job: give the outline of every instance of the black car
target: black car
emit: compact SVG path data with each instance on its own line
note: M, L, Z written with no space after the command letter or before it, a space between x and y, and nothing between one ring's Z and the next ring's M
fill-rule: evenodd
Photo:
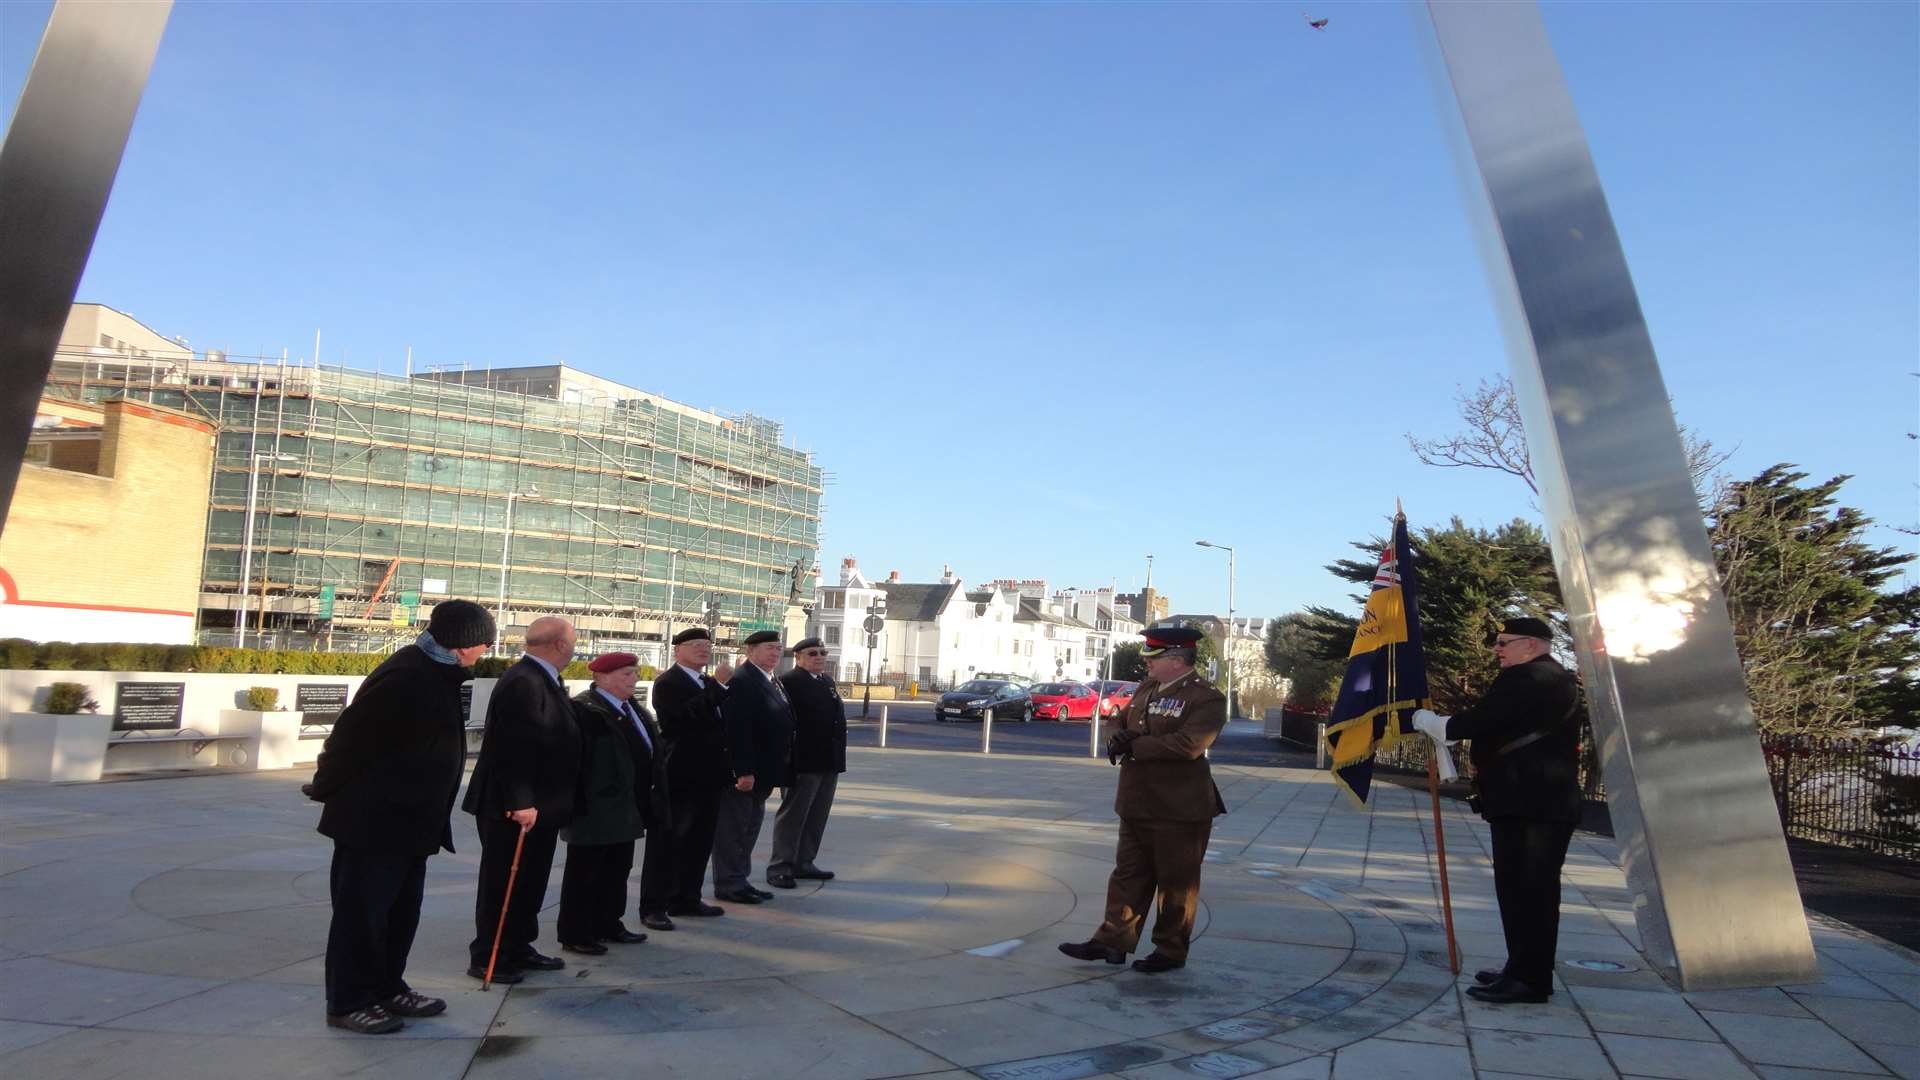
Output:
M960 720L980 720L989 708L996 719L1013 719L1022 722L1031 721L1033 714L1032 703L1026 688L1008 681L976 679L940 696L934 711L935 721Z

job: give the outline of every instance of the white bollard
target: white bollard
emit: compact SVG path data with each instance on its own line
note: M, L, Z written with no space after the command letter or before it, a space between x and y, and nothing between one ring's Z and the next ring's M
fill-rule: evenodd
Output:
M1317 724L1316 751L1316 768L1324 768L1326 764L1326 724L1322 722Z
M994 708L990 705L983 711L982 722L981 749L982 754L990 754L990 747L991 731Z
M887 745L887 739L889 715L889 705L883 704L880 714L879 723L879 746L884 749Z

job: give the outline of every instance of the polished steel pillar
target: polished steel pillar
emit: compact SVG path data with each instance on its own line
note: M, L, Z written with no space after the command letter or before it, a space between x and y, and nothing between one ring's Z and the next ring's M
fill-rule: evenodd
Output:
M134 115L171 8L171 0L60 0L54 7L0 152L0 529L4 525L37 406L123 154Z
M1471 195L1510 346L1512 372L1601 751L1611 812L1647 956L1691 990L1804 981L1817 977L1811 941L1767 776L1711 550L1654 350L1586 141L1536 5L1508 0L1450 0L1427 5L1444 68L1462 120L1471 173L1485 199Z

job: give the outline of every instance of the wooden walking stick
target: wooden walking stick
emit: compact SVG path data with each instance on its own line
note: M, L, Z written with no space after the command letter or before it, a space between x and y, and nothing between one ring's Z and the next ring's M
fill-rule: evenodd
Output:
M1432 804L1437 856L1450 970L1457 976L1460 970L1459 952L1456 943L1450 897L1450 889L1444 842L1444 832L1438 794L1438 777L1437 755L1448 751L1442 746L1435 743L1429 756L1428 767L1428 783Z
M493 976L514 886L516 880L525 838L529 829L522 827L517 838L499 920L481 989L487 991Z

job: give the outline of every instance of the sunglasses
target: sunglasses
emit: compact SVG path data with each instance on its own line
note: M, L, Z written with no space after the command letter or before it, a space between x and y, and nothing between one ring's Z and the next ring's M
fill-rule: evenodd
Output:
M829 655L827 650L823 649L810 649L802 651L800 655L808 657L818 656L823 657Z

